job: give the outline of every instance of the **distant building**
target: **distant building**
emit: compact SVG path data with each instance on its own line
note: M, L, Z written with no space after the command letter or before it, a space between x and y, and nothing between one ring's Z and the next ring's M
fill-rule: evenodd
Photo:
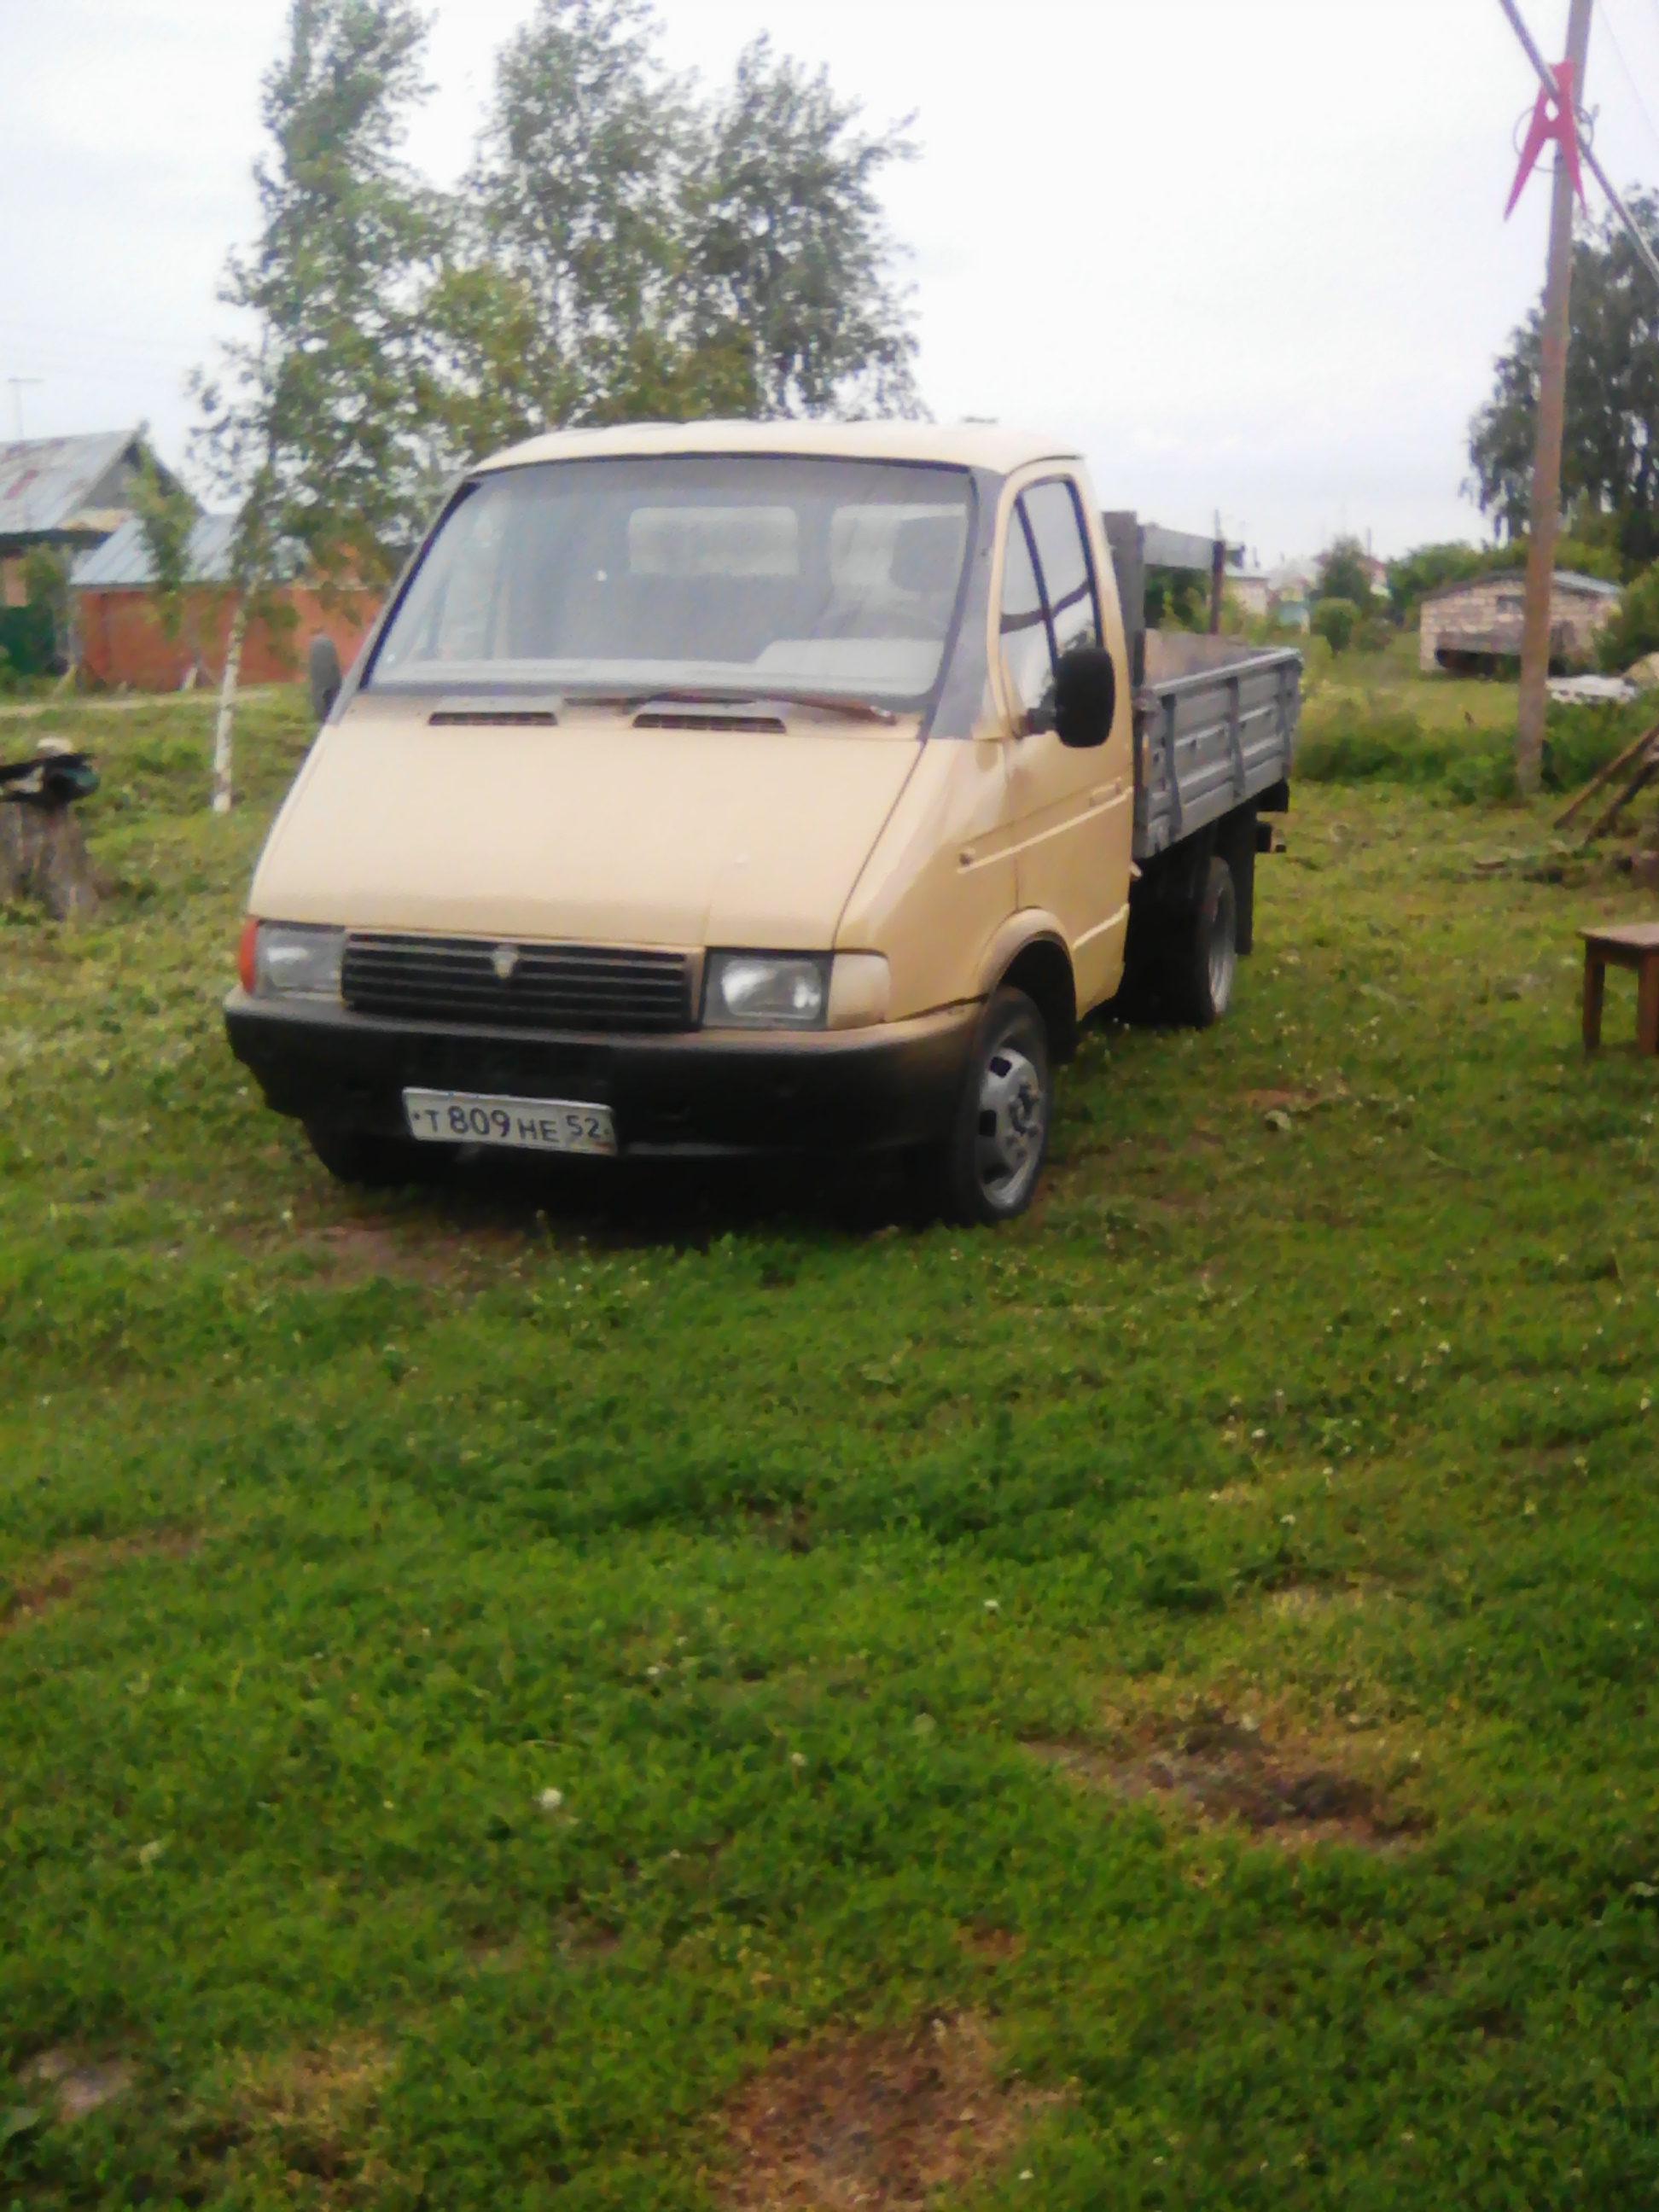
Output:
M68 560L103 543L132 514L131 488L143 458L154 459L140 429L0 444L0 605L20 605L25 601L24 561L30 550L45 545ZM156 462L161 482L171 488L175 479Z
M197 680L216 681L222 677L233 609L230 560L234 517L203 516L194 526L185 558L187 579L176 636L167 635L155 595L155 571L147 543L137 519L130 517L99 547L77 560L70 580L80 665L85 676L101 686L156 691L176 690ZM289 680L302 667L311 639L324 633L333 638L343 666L349 666L379 611L378 596L347 591L326 609L315 588L296 580L276 587L281 620L252 622L244 640L240 678L248 684Z
M1247 618L1254 620L1266 617L1273 605L1273 595L1268 579L1265 573L1251 568L1229 569L1225 585L1226 596L1236 602Z
M1425 595L1420 618L1419 666L1425 673L1438 669L1458 674L1497 674L1521 658L1525 582L1521 572L1502 572L1447 583ZM1620 594L1618 586L1571 571L1558 571L1554 576L1551 614L1551 665L1563 672L1593 661L1597 635L1613 614Z

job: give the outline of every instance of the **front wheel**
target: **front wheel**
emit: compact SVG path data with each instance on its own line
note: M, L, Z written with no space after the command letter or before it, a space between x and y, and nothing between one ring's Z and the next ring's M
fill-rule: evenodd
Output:
M963 1078L951 1135L930 1158L942 1211L963 1224L993 1225L1014 1218L1029 1206L1043 1164L1052 1117L1052 1086L1047 1028L1035 1003L1024 992L1007 988L995 993L985 1009Z

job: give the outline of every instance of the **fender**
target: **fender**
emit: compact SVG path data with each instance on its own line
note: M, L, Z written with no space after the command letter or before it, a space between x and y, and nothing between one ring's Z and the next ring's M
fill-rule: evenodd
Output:
M1044 909L1029 908L1015 912L994 933L982 953L978 972L978 994L985 1000L1006 982L1014 984L1036 1000L1048 1026L1052 1053L1058 1062L1072 1059L1077 1046L1078 1015L1074 975L1064 933L1057 918Z

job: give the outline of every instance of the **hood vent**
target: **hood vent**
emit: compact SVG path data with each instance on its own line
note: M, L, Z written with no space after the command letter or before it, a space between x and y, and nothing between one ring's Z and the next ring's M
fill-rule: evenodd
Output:
M750 711L740 707L701 706L676 702L649 703L635 716L632 726L638 729L667 729L706 732L739 732L785 733L787 722L775 712L762 710Z
M558 727L563 702L560 696L495 700L470 698L442 700L428 715L430 726Z

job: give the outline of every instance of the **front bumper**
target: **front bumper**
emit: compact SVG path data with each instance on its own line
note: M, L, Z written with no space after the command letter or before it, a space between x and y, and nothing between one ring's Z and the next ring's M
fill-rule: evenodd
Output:
M876 1151L937 1139L948 1131L979 1012L974 1005L872 1029L807 1035L690 1032L659 1036L552 1033L416 1023L358 1014L339 1006L255 1000L237 989L224 1004L228 1042L276 1110L331 1127L388 1135L408 1133L401 1097L405 1087L603 1103L613 1111L621 1151L632 1155L741 1154L808 1150Z

